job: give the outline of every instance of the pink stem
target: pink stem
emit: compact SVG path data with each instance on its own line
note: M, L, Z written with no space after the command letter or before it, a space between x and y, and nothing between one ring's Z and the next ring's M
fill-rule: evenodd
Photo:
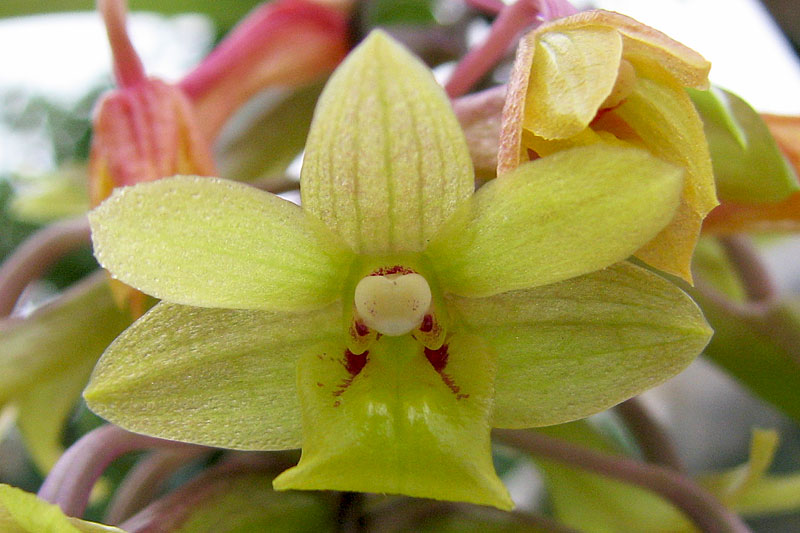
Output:
M729 510L716 498L685 475L670 469L637 461L629 458L608 455L584 448L563 440L550 437L531 431L494 430L493 434L500 442L516 447L536 456L556 461L638 486L656 493L671 502L693 520L699 529L707 533L747 533L751 531L738 515Z
M540 24L545 21L575 13L576 9L564 0L519 0L512 4L504 7L492 25L489 35L485 42L469 51L459 63L445 87L448 95L452 98L463 95L503 57L520 32L529 27ZM489 2L478 2L490 8Z
M476 10L482 11L488 14L495 15L499 14L507 5L501 0L465 0L465 3Z
M110 463L119 457L130 452L148 449L162 449L166 448L194 450L199 446L166 440L131 433L113 425L105 425L88 433L75 443L62 455L45 480L38 493L41 499L56 504L69 516L80 517L85 510L92 488Z
M14 251L0 267L0 318L11 314L19 297L30 282L40 277L58 260L68 253L90 243L90 229L86 217L79 218L55 223L36 232Z
M146 76L143 65L129 38L126 28L126 0L97 0L97 6L103 18L112 52L114 73L119 87L131 87L145 80Z

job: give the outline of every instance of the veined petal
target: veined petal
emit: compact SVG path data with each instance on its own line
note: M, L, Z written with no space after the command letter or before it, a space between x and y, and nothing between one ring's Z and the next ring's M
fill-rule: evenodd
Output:
M236 449L287 449L300 447L300 409L297 397L295 370L298 357L325 352L341 332L341 311L338 303L314 312L294 313L199 308L160 303L121 335L107 350L97 365L84 395L88 405L97 414L126 429L163 438Z
M624 120L654 155L686 170L680 206L673 221L658 235L637 252L637 257L660 270L679 276L691 283L691 258L699 233L703 218L718 204L710 156L701 121L689 97L681 86L664 84L647 79L640 79L636 87L623 104L613 111Z
M530 79L527 90L525 109L522 126L539 136L548 139L559 139L575 135L588 126L604 101L611 93L617 79L622 53L622 40L618 32L611 28L599 27L589 27L572 30L564 29L532 33L526 38L535 40L535 47L528 73ZM516 64L514 68L525 68Z
M470 331L486 339L498 355L498 373L495 383L495 402L493 425L497 427L520 428L556 424L578 419L603 410L658 384L680 372L699 354L710 338L711 331L698 308L690 298L673 284L654 274L627 263L620 263L607 269L544 287L507 293L481 299L448 297L450 307Z
M307 143L301 179L302 200L304 208L322 220L359 253L420 252L461 201L469 197L474 188L473 170L465 139L444 92L436 83L427 67L384 33L376 30L347 58L330 79L319 101Z
M597 270L626 258L655 236L673 218L680 196L682 170L653 157L643 150L598 144L563 151L521 166L516 170L484 186L451 218L426 251L432 262L444 291L467 296L483 296L551 283Z
M121 529L66 516L57 505L51 504L38 498L35 494L28 493L18 488L0 483L0 529L5 533L24 533L37 532L60 533L124 533Z
M303 410L303 454L299 465L281 474L274 482L275 489L328 489L403 494L418 497L462 501L510 509L513 505L504 487L494 472L490 452L489 418L492 407L494 355L480 338L457 334L450 338L448 346L427 357L421 345L408 336L382 338L370 348L360 369L356 370L344 351L310 354L301 360L298 369L298 382Z
M178 176L119 190L89 215L97 260L118 279L160 299L188 305L244 309L301 310L320 307L338 299L341 285L352 257L351 251L319 222L305 215L300 208L271 194L240 184L223 180L188 176Z

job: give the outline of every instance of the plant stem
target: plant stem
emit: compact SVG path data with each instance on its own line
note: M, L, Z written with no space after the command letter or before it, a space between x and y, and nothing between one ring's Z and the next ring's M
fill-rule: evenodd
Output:
M624 421L627 427L635 438L645 458L650 462L664 466L680 472L686 472L686 467L678 453L674 443L667 433L666 429L652 414L640 397L633 397L617 406L616 411Z
M663 467L639 462L628 458L606 455L578 446L566 441L550 437L531 431L495 430L493 435L501 442L519 448L532 455L543 457L587 470L602 475L630 483L652 491L670 501L680 509L705 533L749 533L750 530L740 517L728 509L718 500L685 475Z
M747 295L748 299L754 302L766 302L775 298L777 291L774 282L749 238L742 235L732 235L718 238L738 275Z
M203 448L183 450L158 450L153 452L147 457L138 462L129 472L116 490L106 512L104 522L112 525L119 524L146 506L158 493L162 488L165 482L179 469L188 463L207 453Z
M444 88L450 98L466 94L475 83L500 61L520 33L527 28L535 26L545 21L575 13L577 11L565 0L517 0L514 4L504 6L493 23L486 41L471 50L462 58ZM492 10L497 7L493 2L470 3L475 6Z
M109 424L98 428L88 433L76 442L63 454L47 476L38 493L40 499L57 504L67 516L81 517L86 507L92 488L110 463L119 457L130 452L150 449L207 450L208 448L135 434Z
M90 232L88 220L83 217L59 222L48 226L34 233L9 256L0 268L0 318L10 315L23 291L30 283L43 275L52 265L66 254L90 243Z

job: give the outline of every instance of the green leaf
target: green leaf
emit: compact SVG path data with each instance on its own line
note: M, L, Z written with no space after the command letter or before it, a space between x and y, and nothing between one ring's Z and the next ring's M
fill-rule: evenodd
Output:
M105 275L99 274L69 290L52 303L41 308L25 319L13 318L0 321L0 405L14 404L18 413L17 423L38 467L46 473L61 453L61 435L64 424L88 379L92 368L104 349L130 322L127 313L120 311L114 303Z
M317 221L304 215L300 208L276 196L245 185L213 178L177 176L115 190L114 194L89 214L96 257L116 278L144 292L168 301L189 305L246 309L303 310L320 307L339 298L341 285L352 257L349 250Z
M5 533L124 533L124 530L65 516L59 507L39 499L35 495L4 484L0 484L0 529Z
M219 29L225 30L233 26L253 8L261 2L257 0L134 0L129 3L131 11L148 11L171 15L186 13L201 13L210 17L216 24ZM0 17L6 17L37 14L47 14L62 11L90 11L95 9L95 0L50 0L44 3L27 0L4 0L0 5Z
M300 446L300 408L297 396L295 370L298 358L305 355L323 353L340 339L342 315L338 305L311 312L293 314L252 310L207 309L175 305L161 302L122 334L107 350L97 365L84 395L88 405L95 413L126 429L158 437L226 448L259 450L296 448Z
M470 196L474 187L473 171L465 139L444 92L436 83L427 67L382 31L374 31L353 51L332 76L321 96L309 134L301 177L302 202L305 209L322 220L358 252L371 254L421 251L458 204Z
M680 197L682 170L653 157L642 150L597 144L562 151L526 164L482 187L448 222L437 235L427 250L444 291L467 296L484 296L556 282L603 268L626 258L647 242L672 219Z
M434 0L376 0L366 4L366 22L369 27L393 25L415 25L436 24L436 19L434 13Z
M384 336L371 346L362 369L354 374L342 344L339 351L305 355L298 366L298 380L303 410L303 452L299 465L281 474L274 482L275 489L328 489L396 494L475 503L510 509L513 505L506 490L495 474L491 458L489 426L492 398L493 354L479 338L457 334L450 338L445 366L438 372L424 354L422 346L409 336Z
M716 87L707 91L687 90L702 118L711 153L718 193L723 200L747 203L776 202L781 201L800 188L794 171L782 154L775 140L760 115L744 100L731 92Z
M673 284L654 274L627 263L621 263L604 270L548 286L482 298L449 297L449 303L469 330L486 339L498 355L498 372L495 384L495 405L492 423L494 427L521 428L556 424L581 418L606 409L664 381L680 372L702 351L711 333L700 311L690 298Z

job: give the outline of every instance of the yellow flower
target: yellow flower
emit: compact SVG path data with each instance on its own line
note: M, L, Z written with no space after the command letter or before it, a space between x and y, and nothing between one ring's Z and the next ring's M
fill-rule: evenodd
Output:
M556 20L538 27L521 41L511 78L504 112L498 159L498 175L506 174L523 162L577 146L599 143L637 146L685 170L686 174L680 206L673 220L652 240L637 251L636 256L655 267L691 281L690 261L703 218L717 203L710 159L701 121L683 87L706 88L710 64L697 53L655 30L617 13L595 10Z

